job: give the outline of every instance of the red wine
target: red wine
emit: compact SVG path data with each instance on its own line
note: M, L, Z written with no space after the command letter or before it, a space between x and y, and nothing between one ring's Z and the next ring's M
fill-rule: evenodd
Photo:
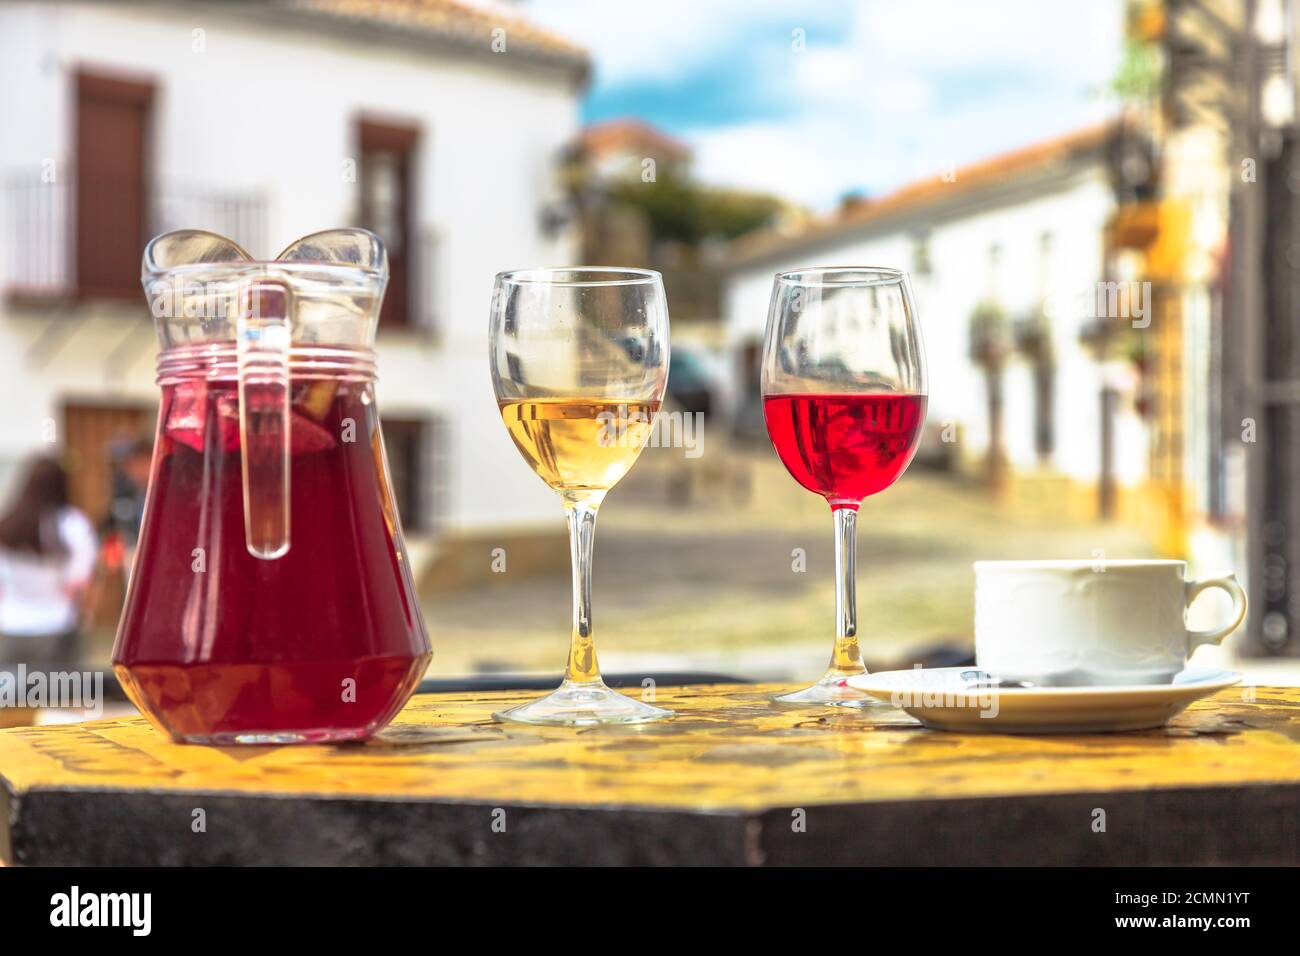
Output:
M291 548L280 558L265 561L249 554L245 538L237 383L197 379L164 386L158 439L138 553L114 652L116 671L132 701L161 730L182 741L202 743L317 741L365 738L391 720L416 687L431 657L382 464L378 415L369 384L343 380L296 381L290 416Z
M895 482L913 458L926 412L926 397L922 395L888 393L882 394L784 394L765 397L764 410L769 435L778 455L792 476L805 488L825 497L833 508L857 508L862 499L883 490Z

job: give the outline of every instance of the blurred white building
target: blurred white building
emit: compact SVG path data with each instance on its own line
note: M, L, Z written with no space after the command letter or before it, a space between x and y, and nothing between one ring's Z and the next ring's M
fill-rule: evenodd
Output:
M266 3L7 3L0 7L0 264L0 400L6 412L0 447L3 478L29 453L56 448L68 453L77 501L99 519L107 501L112 443L151 431L156 405L154 334L139 283L140 253L149 236L178 227L206 228L233 237L258 257L272 257L292 239L324 228L357 224L377 231L389 245L392 273L379 336L379 398L401 512L412 540L437 529L445 541L491 536L499 529L557 528L554 495L528 472L500 423L488 373L486 331L493 274L505 268L573 262L577 230L554 212L562 198L555 165L578 129L578 102L589 71L585 52L503 10L433 0L278 0Z
M985 458L990 442L989 377L973 354L973 315L992 304L1001 315L1004 334L1001 380L1003 452L1013 474L1048 477L1095 513L1104 455L1117 492L1138 485L1147 474L1147 430L1142 420L1139 376L1128 361L1098 361L1089 341L1099 322L1125 318L1108 314L1116 306L1136 311L1145 305L1138 299L1102 304L1116 277L1108 274L1105 231L1117 203L1109 173L1116 128L1110 125L1082 131L926 179L879 198L848 203L833 218L789 233L769 232L739 241L724 288L723 313L737 367L730 406L739 419L754 424L759 358L774 273L800 267L840 265L903 267L911 275L927 352L930 388L927 442L938 441L945 426L961 463L970 466ZM1141 295L1140 285L1123 291Z
M599 182L640 182L656 177L662 172L689 176L692 153L686 144L643 121L629 117L590 124L582 129L575 144Z

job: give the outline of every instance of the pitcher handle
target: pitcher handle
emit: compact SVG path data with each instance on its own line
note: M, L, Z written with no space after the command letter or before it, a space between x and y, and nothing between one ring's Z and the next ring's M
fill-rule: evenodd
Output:
M1233 606L1229 622L1222 627L1205 630L1188 630L1188 654L1203 644L1218 644L1241 624L1247 612L1247 599L1244 591L1232 573L1223 576L1201 579L1186 583L1186 603L1188 607L1200 593L1211 588L1218 588L1226 592L1231 597Z
M271 560L281 558L290 548L290 395L289 352L291 340L291 292L285 283L263 279L250 282L243 291L237 328L239 422L246 543L249 552L258 559Z

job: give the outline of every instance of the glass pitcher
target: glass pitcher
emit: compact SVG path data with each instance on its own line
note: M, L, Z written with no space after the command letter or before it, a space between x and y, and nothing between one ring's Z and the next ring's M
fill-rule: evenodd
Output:
M145 249L142 278L161 346L157 379L162 395L145 512L113 656L114 670L132 700L157 728L181 742L275 744L363 739L387 724L413 692L431 657L391 489L374 392L375 358L372 347L387 274L386 252L376 235L347 228L316 234L295 242L274 261L255 262L237 244L209 232L181 231L158 236Z

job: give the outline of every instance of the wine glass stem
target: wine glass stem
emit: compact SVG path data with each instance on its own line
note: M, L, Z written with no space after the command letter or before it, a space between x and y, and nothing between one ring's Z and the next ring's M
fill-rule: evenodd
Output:
M837 636L827 676L845 677L865 673L857 637L855 584L856 580L856 527L857 509L848 507L833 508L835 528L834 535L835 556Z
M571 560L573 580L573 625L571 643L565 674L566 683L598 683L601 679L594 643L592 628L591 583L595 524L601 496L573 493L565 495L565 506L570 538Z

